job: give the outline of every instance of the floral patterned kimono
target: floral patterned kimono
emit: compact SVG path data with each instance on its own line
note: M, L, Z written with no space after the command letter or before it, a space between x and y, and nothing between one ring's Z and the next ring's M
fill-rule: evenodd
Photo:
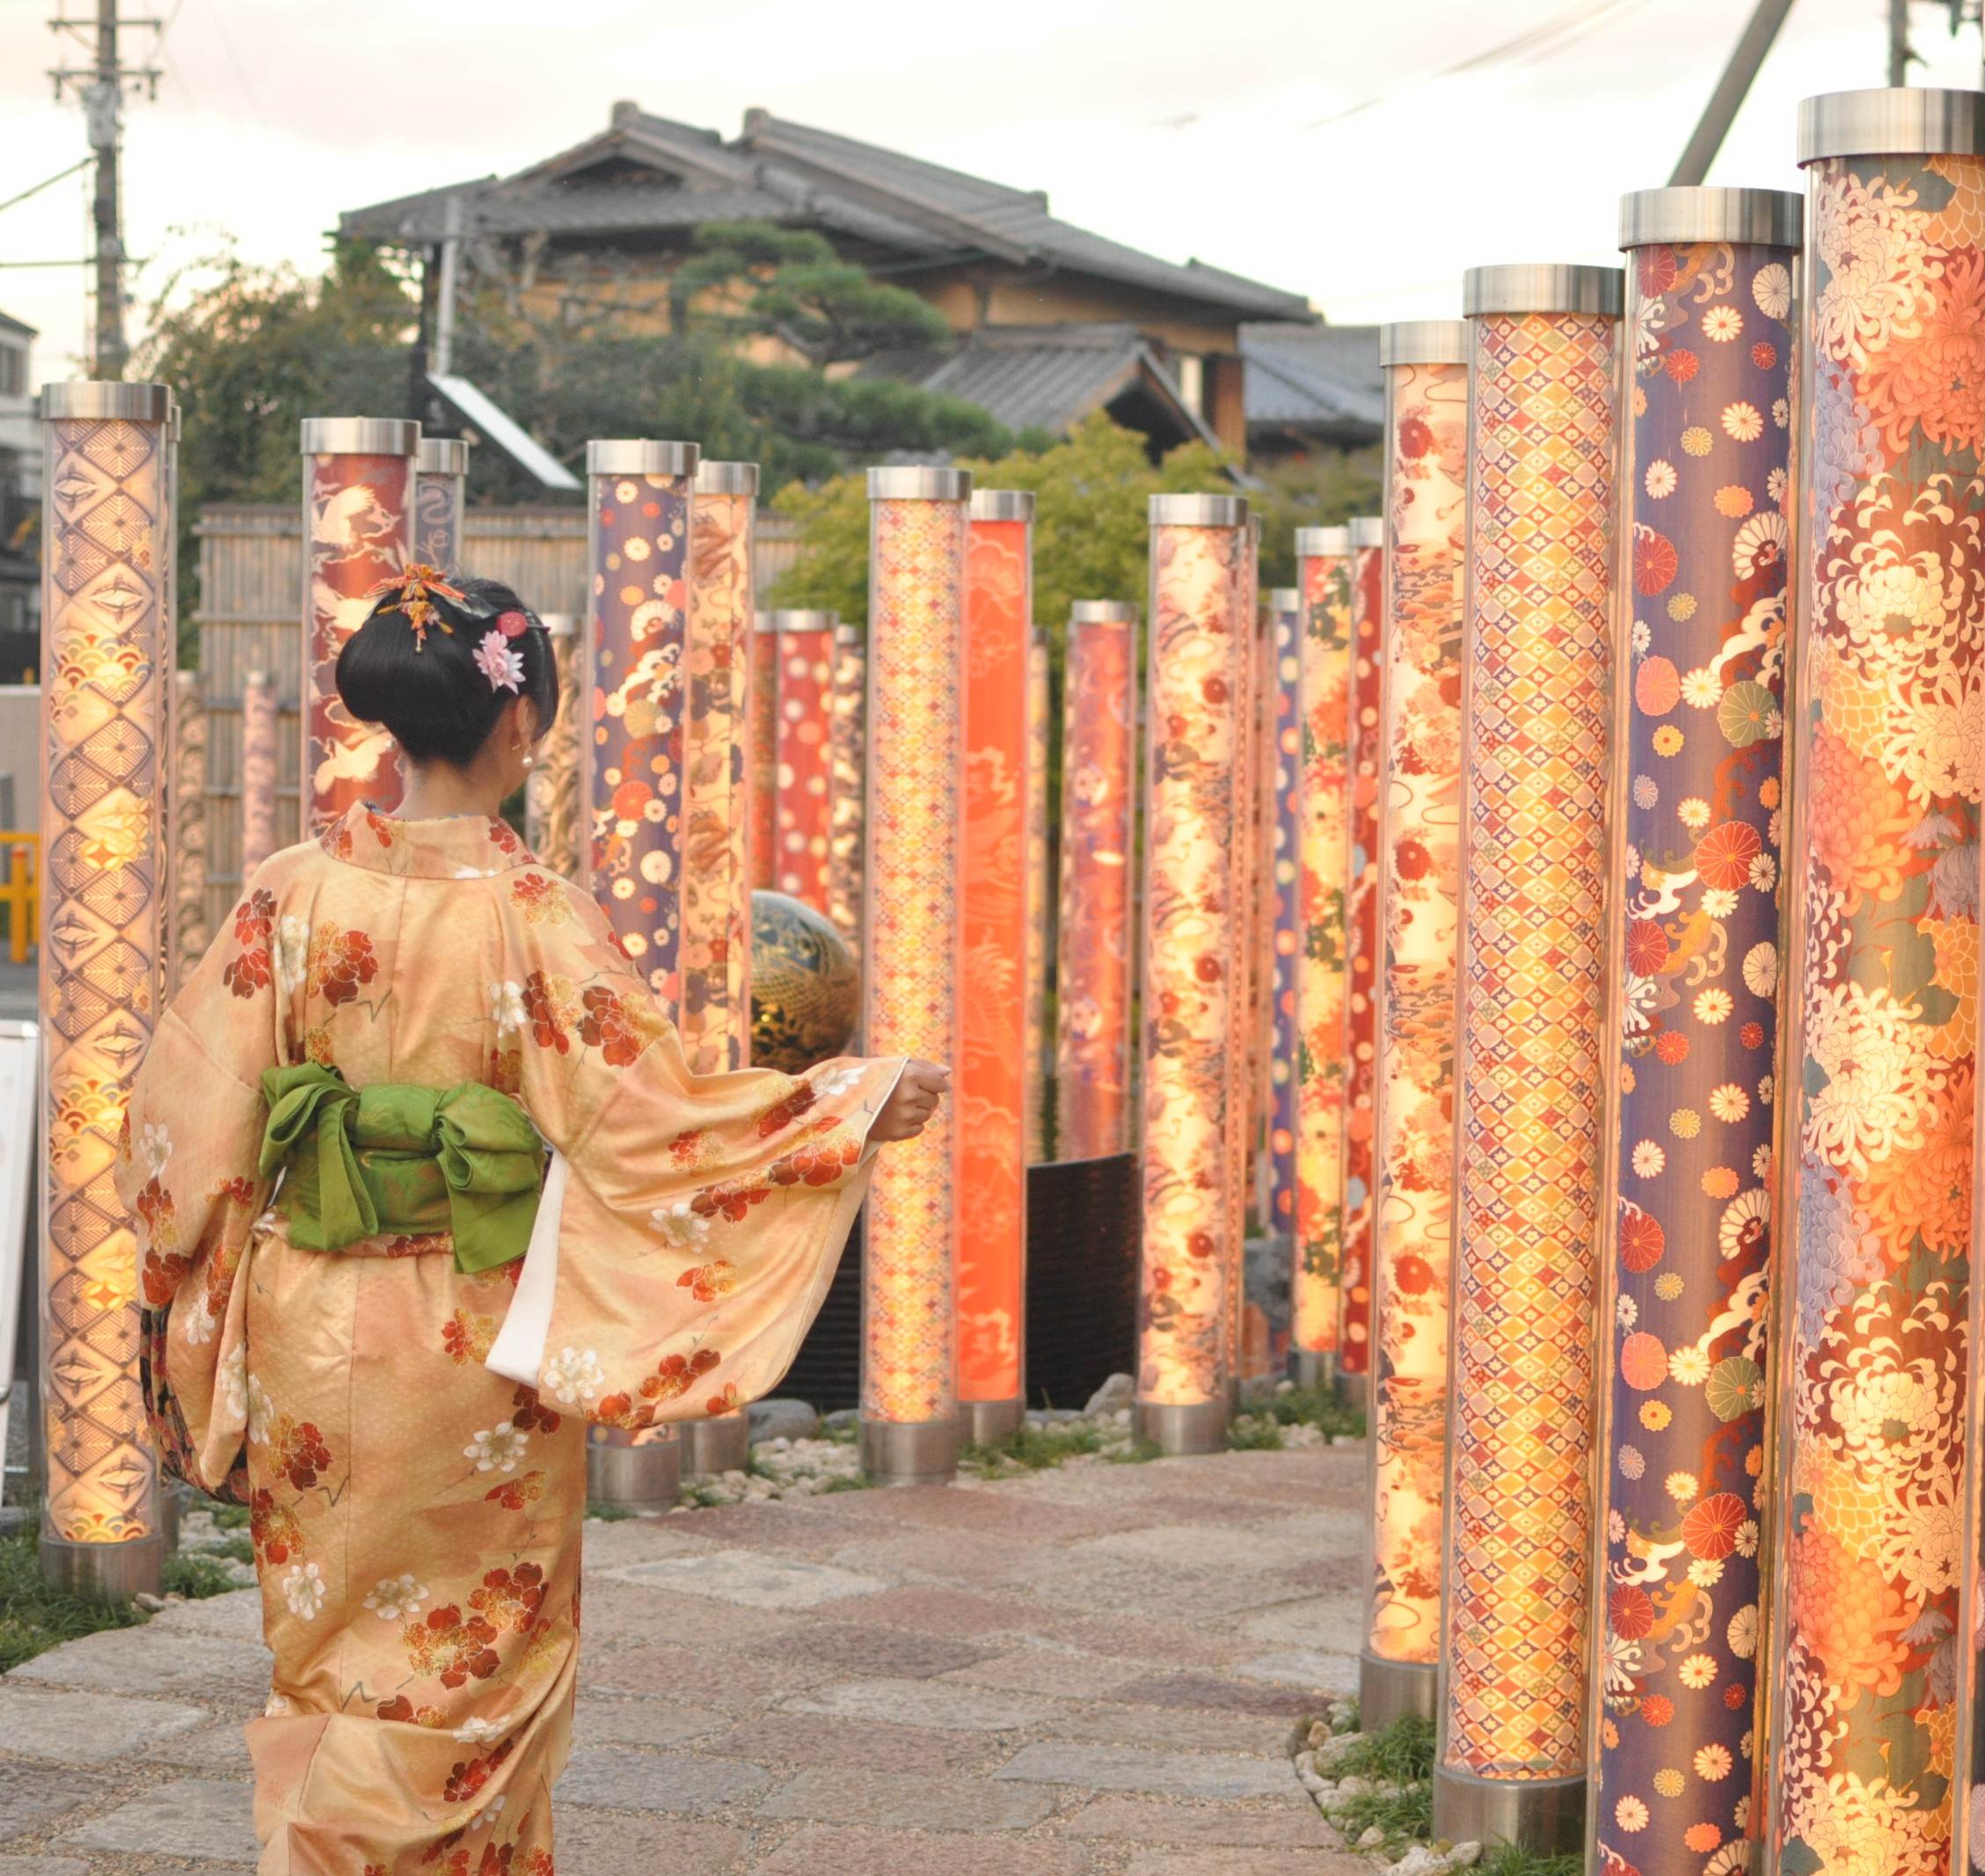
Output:
M148 1391L166 1460L194 1482L248 1503L274 1678L266 1717L250 1724L262 1876L551 1876L551 1790L568 1753L578 1624L587 1420L631 1428L732 1409L777 1383L820 1304L866 1182L866 1133L901 1073L900 1061L835 1061L796 1078L764 1070L690 1077L675 1037L587 894L542 868L501 822L469 818L403 822L357 807L321 840L276 854L257 872L232 923L163 1018L135 1089L120 1184L140 1223ZM276 1178L261 1176L266 1069L314 1062L353 1085L483 1084L516 1099L551 1153L525 1258L465 1274L448 1231L378 1236L330 1252L296 1245Z

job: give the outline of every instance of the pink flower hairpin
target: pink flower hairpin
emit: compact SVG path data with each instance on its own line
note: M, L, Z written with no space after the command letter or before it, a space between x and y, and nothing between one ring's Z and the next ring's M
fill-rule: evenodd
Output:
M476 663L487 677L493 691L507 689L521 695L521 683L524 674L522 658L519 652L510 649L505 633L500 629L493 629L481 638L474 655Z

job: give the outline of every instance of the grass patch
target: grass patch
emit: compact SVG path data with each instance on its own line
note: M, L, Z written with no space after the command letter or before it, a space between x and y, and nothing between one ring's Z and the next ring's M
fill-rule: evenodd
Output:
M624 1521L632 1517L637 1514L624 1507L605 1503L587 1502L585 1515L587 1519L609 1522Z
M1245 1410L1253 1416L1269 1420L1282 1427L1302 1424L1314 1426L1328 1437L1344 1436L1362 1440L1367 1431L1365 1417L1337 1397L1334 1390L1299 1386L1284 1392L1273 1393Z
M990 1446L967 1444L960 1454L960 1467L978 1472L982 1476L995 1476L1018 1466L1029 1470L1052 1469L1076 1456L1099 1453L1103 1445L1102 1434L1093 1427L1085 1425L1036 1424L1027 1421L1004 1440Z

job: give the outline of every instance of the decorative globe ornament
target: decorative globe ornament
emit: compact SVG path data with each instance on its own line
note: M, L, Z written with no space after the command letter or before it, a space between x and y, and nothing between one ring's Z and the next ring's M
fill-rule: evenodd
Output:
M860 1003L859 974L851 953L826 917L801 902L776 891L758 890L752 893L751 1064L793 1074L845 1052L857 1026Z

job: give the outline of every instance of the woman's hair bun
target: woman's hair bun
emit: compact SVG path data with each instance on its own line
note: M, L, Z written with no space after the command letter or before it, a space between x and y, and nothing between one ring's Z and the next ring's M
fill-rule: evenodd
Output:
M340 651L334 673L337 690L354 719L383 726L414 764L439 762L461 769L475 762L513 694L529 697L536 704L540 734L552 724L559 704L558 671L548 634L536 617L510 587L494 580L454 575L446 584L463 597L458 601L429 586L424 631L418 636L398 589L385 593ZM504 649L515 654L523 668L517 691L496 686L477 658L478 648L506 612L522 612L528 629L504 639Z

